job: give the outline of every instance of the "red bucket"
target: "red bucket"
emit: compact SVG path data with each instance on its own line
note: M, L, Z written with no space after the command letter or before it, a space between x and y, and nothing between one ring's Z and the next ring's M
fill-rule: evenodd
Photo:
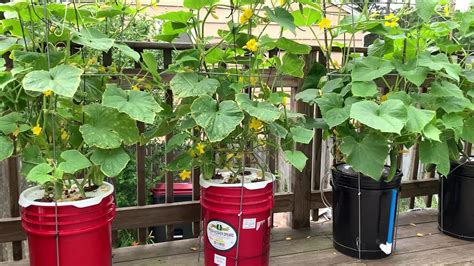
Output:
M274 202L273 195L273 175L267 174L266 181L254 183L245 183L243 188L238 184L218 184L201 179L201 200L205 248L204 253L205 265L236 265L236 260L238 265L269 265L271 214ZM250 169L251 173L256 174L257 169Z
M112 221L115 216L115 207L113 195L113 186L105 182L90 199L73 202L57 202L57 209L54 203L35 202L34 199L40 198L43 192L38 186L25 190L20 197L20 202L23 228L27 232L29 249L30 265L35 266L102 266L111 265L111 235Z

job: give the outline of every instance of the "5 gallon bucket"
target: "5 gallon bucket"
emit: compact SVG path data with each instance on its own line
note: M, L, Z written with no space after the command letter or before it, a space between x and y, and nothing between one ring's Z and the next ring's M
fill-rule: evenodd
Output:
M338 164L333 168L332 173L333 178L331 184L333 188L333 240L335 249L346 255L362 259L376 259L388 256L391 252L395 222L395 212L402 174L399 171L390 182L386 182L386 178L388 174L389 167L386 167L380 180L376 181L367 176L360 174L360 209L359 206L359 174L346 164Z
M113 186L105 182L94 194L98 194L90 199L72 202L47 203L33 201L42 196L42 191L38 186L26 190L21 194L20 199L22 226L27 233L28 239L30 266L102 266L111 265L111 223L115 216L115 206L113 196Z
M439 222L439 229L446 234L455 237L466 240L474 241L474 210L473 206L474 198L474 158L471 158L471 162L466 159L451 163L451 172L447 177L443 176L440 176L440 181L439 194L440 198L438 222Z
M269 261L271 214L273 206L273 176L266 173L266 181L254 183L245 183L243 189L241 184L221 184L201 179L201 200L205 249L204 251L205 265L248 265L268 265ZM255 174L257 170L245 168Z

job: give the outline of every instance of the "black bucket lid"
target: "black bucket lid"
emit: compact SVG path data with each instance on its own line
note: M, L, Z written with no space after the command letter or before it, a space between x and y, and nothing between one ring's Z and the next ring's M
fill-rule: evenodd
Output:
M395 175L391 181L387 182L387 179L390 168L390 166L385 166L380 179L377 181L366 175L360 173L360 185L361 189L379 189L383 190L386 189L399 188L403 174L400 170L397 170ZM341 163L334 166L332 170L333 180L334 184L339 185L350 186L348 187L358 188L359 182L359 172L355 171L349 164Z
M451 163L451 167L450 174L447 176L454 176L452 175L458 176L469 177L474 178L474 156L466 157L468 156L461 156L461 158L457 161L452 161Z

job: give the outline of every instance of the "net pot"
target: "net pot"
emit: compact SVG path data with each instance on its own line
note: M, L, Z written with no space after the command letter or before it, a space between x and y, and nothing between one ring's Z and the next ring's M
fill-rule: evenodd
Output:
M204 248L205 265L237 265L242 266L249 265L268 265L269 261L271 214L274 202L273 193L273 184L274 176L269 173L265 174L263 181L253 183L249 180L258 175L258 169L246 168L247 174L244 178L244 184L225 184L221 183L230 175L230 172L221 171L219 172L224 178L220 180L206 180L201 177L200 183L201 187L201 203L203 224Z
M473 206L474 198L474 158L471 157L470 161L465 158L457 162L451 162L451 170L447 177L440 175L439 198L439 208L438 223L440 231L448 235L458 238L466 240L474 241L474 210Z
M348 164L339 164L332 168L332 179L331 183L333 191L333 242L335 249L344 254L353 257L363 259L377 259L389 256L392 251L392 246L394 235L395 219L397 204L397 199L401 181L402 173L398 171L390 182L385 181L388 175L389 167L386 166L379 181L376 181L369 177L354 171ZM359 183L360 185L360 205L359 202Z
M28 189L20 194L19 204L22 208L21 212L22 226L27 235L29 250L30 266L102 266L111 265L111 235L112 221L115 216L115 207L113 195L113 186L106 182L95 191L87 193L88 199L84 200L67 202L39 202L35 201L43 196L44 192L39 185Z

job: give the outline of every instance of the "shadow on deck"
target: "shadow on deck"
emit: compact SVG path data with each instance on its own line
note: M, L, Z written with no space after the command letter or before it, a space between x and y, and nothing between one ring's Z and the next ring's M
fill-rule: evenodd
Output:
M392 256L381 260L367 261L361 261L341 254L332 247L331 222L321 223L313 223L311 229L301 230L293 230L289 228L273 228L272 234L270 265L292 265L349 264L367 264L371 265L386 264L409 264L413 265L430 264L470 264L474 262L474 243L453 238L440 233L437 228L437 212L433 210L421 210L401 214L398 221L399 226L397 234L396 251ZM128 266L169 265L203 265L203 257L201 253L201 260L198 264L198 239L193 239L142 246L115 249L113 260L115 266ZM27 265L27 261L22 261L11 265Z

